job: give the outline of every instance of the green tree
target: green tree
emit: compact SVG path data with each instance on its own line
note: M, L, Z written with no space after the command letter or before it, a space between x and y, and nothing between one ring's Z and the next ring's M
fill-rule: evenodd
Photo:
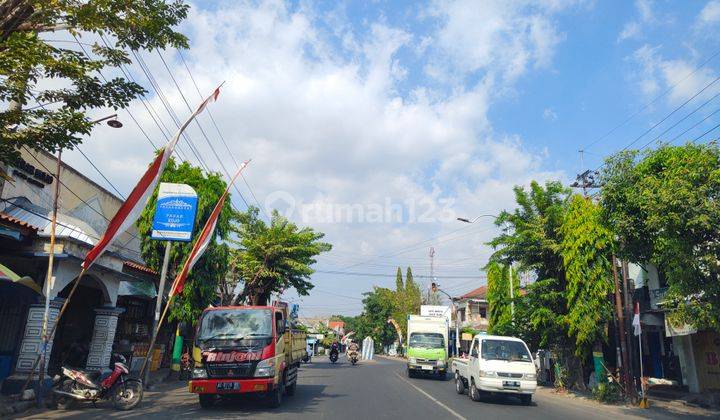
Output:
M509 266L492 260L485 267L487 279L487 287L488 315L489 325L488 332L492 334L502 335L511 334L514 330L512 319L511 300L509 291L510 285L510 281L509 277L510 273ZM514 297L520 298L519 279L516 272L513 272L513 277Z
M232 229L238 239L230 242L238 247L233 253L237 261L236 270L244 281L243 291L236 297L235 304L246 301L254 305L262 305L268 302L271 293L283 291L291 287L295 289L299 295L308 295L313 286L308 280L315 271L310 267L316 262L315 257L321 253L332 250L331 244L320 241L325 235L310 228L300 228L283 217L275 210L268 225L258 217L258 208L250 207L247 212L237 214Z
M608 224L618 236L620 245L619 253L622 258L638 263L652 263L665 273L669 285L664 306L672 311L671 317L694 325L699 328L710 328L720 331L720 285L718 256L720 252L720 205L720 149L715 141L707 144L666 145L641 153L634 151L619 153L607 159L602 175L602 197L603 215Z
M420 287L414 280L413 275L411 267L407 267L406 273L405 286L406 301L408 306L408 314L420 314L421 298L422 300Z
M46 1L32 0L24 1L8 0L0 3L0 101L11 104L0 115L0 163L11 163L19 157L19 149L24 146L53 152L61 148L71 148L81 142L83 136L91 132L93 124L87 115L92 109L105 108L119 109L127 107L131 101L146 92L141 86L117 76L104 82L99 79L95 72L131 63L128 51L163 49L167 47L187 48L187 38L173 29L187 16L188 6L178 1L169 2L158 0ZM91 58L76 50L77 44L64 47L41 36L42 32L68 30L75 38L90 33L114 40L114 46L93 40ZM31 98L42 104L51 103L51 107L25 108Z
M185 322L195 322L202 310L215 300L215 292L218 278L224 277L227 271L228 245L216 243L216 239L227 240L232 212L228 198L221 212L215 231L214 237L209 246L190 274L181 295L175 298L170 314L170 319L178 319ZM179 164L171 157L161 177L161 182L184 183L194 188L198 195L198 208L194 226L195 238L205 224L216 204L226 189L227 184L220 175L215 173L205 174L201 168L192 166L187 162ZM141 254L148 266L159 272L163 262L165 241L150 239L153 219L157 202L157 189L136 223L141 241ZM168 279L171 284L176 270L181 268L192 248L194 242L173 242L171 248Z
M593 346L606 341L605 326L612 318L612 304L609 298L614 289L611 271L611 263L609 257L614 250L614 234L602 223L600 206L578 195L574 195L571 200L560 232L563 237L560 250L566 271L567 281L566 297L568 309L565 318L569 334L575 341L575 354L579 357L589 357Z
M397 335L393 326L387 322L394 314L396 303L396 297L394 291L386 288L375 287L373 291L365 293L365 298L363 299L364 309L363 313L361 317L364 320L360 323L358 333L360 337L370 336L375 340L376 351L380 351L384 346L392 344L396 339Z

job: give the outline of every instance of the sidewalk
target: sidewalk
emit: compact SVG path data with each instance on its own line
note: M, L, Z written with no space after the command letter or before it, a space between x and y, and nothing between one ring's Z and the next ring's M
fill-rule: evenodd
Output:
M616 407L631 410L637 414L653 418L653 413L663 412L677 416L687 415L712 418L720 418L720 411L713 409L690 404L683 400L675 399L662 399L652 396L648 397L650 409L642 409L636 406L627 404L604 404L593 399L589 393L584 393L572 391L558 392L552 387L540 386L536 392L540 394L556 398L566 398L571 401L573 400L595 405L600 409L603 407Z
M4 417L11 416L22 413L32 408L37 407L34 392L25 394L30 398L23 400L19 394L15 395L0 395L0 417ZM164 382L169 382L174 380L172 376L169 376L170 372L170 368L163 368L150 373L149 383L144 386L145 390L149 390ZM48 392L45 399L45 405L51 404L51 392Z

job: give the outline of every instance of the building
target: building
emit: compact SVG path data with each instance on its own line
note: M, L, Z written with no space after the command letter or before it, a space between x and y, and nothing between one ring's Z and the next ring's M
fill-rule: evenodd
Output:
M628 264L627 269L630 284L634 297L633 302L640 302L640 317L642 329L643 368L645 377L653 378L650 382L673 384L679 385L694 393L720 390L720 334L712 331L699 331L691 325L673 325L666 316L667 310L664 306L664 298L667 291L667 279L661 270L649 263L643 266ZM634 360L638 360L639 346L632 346ZM633 368L636 377L640 377L639 362ZM636 343L638 337L631 337Z
M489 325L488 320L488 303L486 298L487 292L487 286L482 286L470 291L457 298L454 298L453 301L457 309L457 313L460 323L460 328L470 328L479 331L487 331Z
M334 331L337 335L341 337L344 336L345 332L345 322L343 321L328 321L327 323L328 329Z
M124 201L65 163L61 167L58 218L53 272L54 278L48 288L45 282L48 265L50 233L57 160L53 155L40 151L31 152L22 150L22 162L7 170L13 181L2 181L0 200L0 263L9 275L24 279L26 286L14 281L0 281L1 308L0 313L0 377L3 393L13 392L27 377L38 355L41 345L41 331L45 308L45 293L49 291L49 328L53 327L60 308L80 272L80 263L105 230L109 221ZM62 363L99 371L109 368L112 351L137 356L134 365L141 362L142 345L148 341L156 293L157 273L145 266L139 252L140 244L134 225L87 271L71 300L48 349L50 357L46 369L49 374L56 373Z

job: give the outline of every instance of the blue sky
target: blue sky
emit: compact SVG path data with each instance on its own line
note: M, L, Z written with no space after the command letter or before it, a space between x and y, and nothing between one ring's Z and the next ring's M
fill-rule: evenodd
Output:
M622 148L718 76L720 55L696 70L720 48L716 33L720 19L720 1L597 1L565 0L374 2L273 1L198 2L180 29L190 37L191 48L183 54L199 87L206 92L226 80L220 101L212 107L213 115L236 160L254 159L246 174L260 205L285 209L290 220L325 232L334 249L319 259L313 295L301 299L289 291L285 297L302 303L302 314L359 313L361 294L376 285L393 286L394 266L412 266L417 275L430 275L429 247L435 247L434 273L451 294L459 294L484 283L480 269L492 251L484 244L498 232L488 218L473 225L460 225L454 217L493 214L513 206L512 186L557 178L569 184L581 168L578 150L585 148L584 169L596 168L605 156ZM105 159L112 182L129 191L152 152L137 128L128 123L122 133L101 128L93 135L104 139L83 146L95 159ZM185 115L177 89L155 53L142 55L178 114ZM712 86L637 143L640 147L720 91L720 85ZM185 94L197 101L190 76L175 50L162 52ZM161 144L162 135L139 102L129 108L147 132ZM670 139L717 108L714 100L661 138ZM213 170L220 168L195 127L188 133ZM160 111L164 107L135 63L130 70L150 91L148 98ZM665 94L609 136L587 146L667 90ZM718 122L714 116L684 136L691 140ZM78 155L70 154L71 163L89 173L93 171ZM381 213L402 209L401 218L377 217ZM241 184L244 197L252 202L249 188ZM209 133L210 122L205 115L200 120ZM233 200L238 208L246 207L236 195Z

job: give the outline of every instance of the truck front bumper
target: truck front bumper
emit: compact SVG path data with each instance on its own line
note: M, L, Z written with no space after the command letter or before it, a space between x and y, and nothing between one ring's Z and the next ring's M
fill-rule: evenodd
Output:
M189 381L189 392L200 394L230 394L253 393L265 393L273 390L274 386L274 378L260 378L256 379L240 379L236 380L230 379L196 379ZM237 383L236 389L227 389L217 390L218 383Z
M444 364L443 366L423 364L412 364L408 363L408 369L413 372L439 375L445 374L447 368Z
M525 394L533 394L537 387L537 382L532 380L521 380L497 378L483 378L478 379L476 386L479 390L487 392L498 393ZM519 383L520 387L513 387L506 386L506 382L515 382Z

